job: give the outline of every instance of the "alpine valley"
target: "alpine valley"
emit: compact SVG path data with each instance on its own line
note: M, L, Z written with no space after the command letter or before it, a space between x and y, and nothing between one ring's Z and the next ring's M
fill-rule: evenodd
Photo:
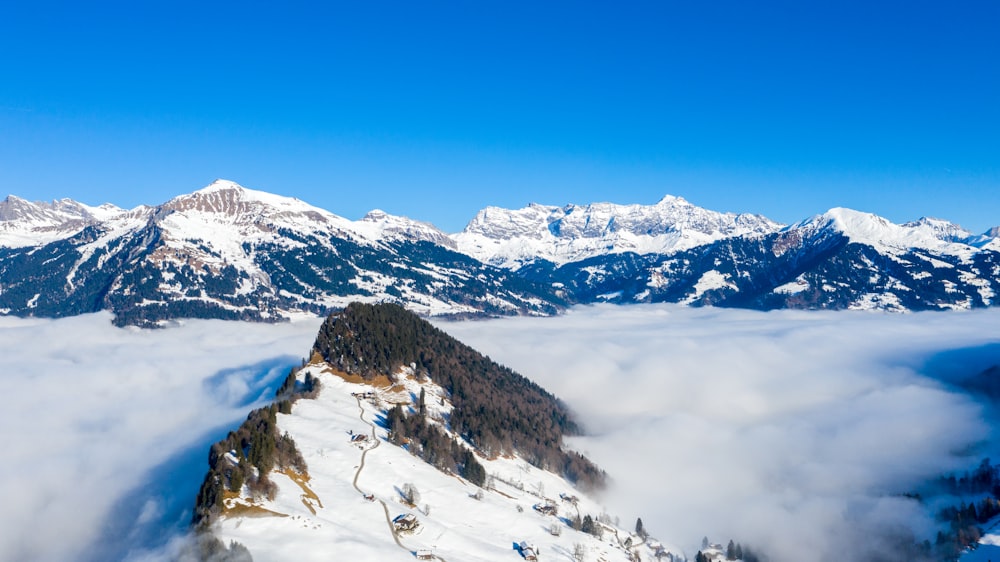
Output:
M589 204L558 207L533 204L518 211L486 207L458 234L447 234L426 223L375 211L354 222L298 200L244 188L230 181L218 180L207 187L158 205L125 210L108 204L93 207L72 201L30 202L10 195L0 205L0 313L21 316L58 317L110 309L119 325L157 326L178 318L216 318L274 322L300 314L323 314L352 302L397 302L424 316L552 315L572 304L602 302L629 303L664 302L760 309L879 309L897 311L982 308L992 306L1000 289L1000 226L978 235L944 220L925 218L899 225L872 214L838 208L787 226L758 215L721 213L700 208L671 195L652 205Z

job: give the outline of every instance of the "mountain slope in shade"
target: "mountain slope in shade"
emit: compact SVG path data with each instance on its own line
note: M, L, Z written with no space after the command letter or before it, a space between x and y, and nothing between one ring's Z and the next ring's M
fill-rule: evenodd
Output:
M110 308L119 323L146 325L174 318L199 317L275 321L296 313L321 313L354 300L403 302L426 315L552 314L565 302L552 289L489 266L433 241L447 238L430 225L384 214L371 214L362 221L353 222L300 201L253 190L222 180L193 193L175 198L162 205L114 214L107 220L81 219L62 223L57 235L50 235L37 245L0 248L0 311L21 315L64 316Z
M536 273L537 278L554 277L582 301L663 302L770 309L778 308L920 310L980 308L994 305L1000 290L1000 255L985 244L977 246L953 240L967 233L949 225L924 221L899 226L878 216L845 209L835 209L766 236L730 238L670 255L637 255L603 256Z

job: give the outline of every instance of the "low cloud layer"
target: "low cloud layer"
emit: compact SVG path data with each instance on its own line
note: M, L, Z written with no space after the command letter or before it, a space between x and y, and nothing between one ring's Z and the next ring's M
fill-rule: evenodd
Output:
M213 321L194 321L166 330L145 331L114 328L106 314L96 314L52 321L0 318L0 388L5 399L0 424L4 455L0 474L0 560L111 560L140 556L145 549L158 548L170 534L184 531L200 481L207 467L207 444L225 435L261 398L269 398L275 385L309 350L320 320L273 326Z
M591 435L571 441L613 475L614 483L606 498L609 510L626 518L641 516L647 528L693 553L704 535L723 543L731 537L765 551L775 562L861 560L891 546L882 542L907 531L933 540L934 522L916 502L897 496L946 471L965 468L987 452L991 429L984 420L990 408L934 378L952 378L1000 362L1000 311L895 315L840 312L769 312L689 308L669 306L579 307L562 318L522 319L439 325L446 331L545 386L578 411Z
M771 313L658 306L576 308L563 317L440 324L447 331L542 384L579 411L591 435L572 441L611 473L615 483L605 498L610 512L627 519L641 515L648 530L693 552L704 535L723 542L731 537L764 550L776 561L860 560L901 529L931 534L934 524L918 504L896 495L943 471L963 469L991 451L993 409L944 384L1000 362L1000 311L898 315L855 313ZM0 424L5 456L0 472L0 560L69 560L158 559L179 546L175 539L164 551L164 541L183 532L206 464L207 445L231 429L309 349L320 321L273 326L201 320L158 332L114 328L105 314L51 321L0 318L0 386L6 398Z

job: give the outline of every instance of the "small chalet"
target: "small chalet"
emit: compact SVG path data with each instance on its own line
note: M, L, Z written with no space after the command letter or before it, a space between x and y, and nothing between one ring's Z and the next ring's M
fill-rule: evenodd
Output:
M416 552L416 558L419 560L431 560L435 559L435 557L432 550L428 549L418 549Z
M562 500L572 504L573 505L577 505L579 500L578 496L573 495L569 495L565 493L560 493L560 497Z
M536 511L543 515L552 515L554 516L558 514L558 509L556 505L550 502L535 504L533 507Z
M524 560L529 561L538 561L538 550L536 546L528 544L527 542L522 541L519 545L519 550Z
M393 519L393 526L398 531L411 531L415 529L419 526L419 522L416 516L412 514L402 514Z

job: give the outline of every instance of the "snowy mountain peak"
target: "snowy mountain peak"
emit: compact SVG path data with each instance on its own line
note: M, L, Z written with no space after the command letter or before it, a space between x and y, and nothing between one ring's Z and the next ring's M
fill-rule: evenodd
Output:
M49 202L32 202L10 194L0 204L0 247L19 247L40 245L71 236L88 226L102 221L111 220L126 213L123 209L109 204L93 207L66 198Z
M453 249L457 248L454 242L448 235L429 223L415 220L406 217L391 215L379 209L374 209L352 225L357 232L366 238L373 240L425 241Z
M973 233L952 222L946 220L929 217L921 217L920 219L902 224L902 226L911 228L920 229L934 234L938 239L948 242L960 242L965 243L973 237Z
M680 196L667 194L657 202L655 206L685 205L692 206L687 200Z
M159 216L166 217L179 213L194 221L221 224L253 225L257 230L270 231L285 228L295 231L311 232L321 229L332 229L338 232L346 231L350 222L330 212L308 204L298 199L250 189L228 180L217 180L211 184L190 194L178 196L159 207Z
M782 226L760 215L721 213L700 208L679 197L668 195L653 205L600 203L559 207L534 204L515 210L488 207L479 212L462 233L454 236L459 248L482 261L515 269L537 258L560 264L605 254L631 252L642 254L674 252L728 237L744 235L761 235L775 232Z
M966 256L976 250L970 246L972 234L951 222L926 217L900 225L880 216L847 208L838 207L787 228L786 231L799 231L809 237L821 236L833 233L840 234L855 242L869 245L883 251L896 252L918 248L958 256Z

